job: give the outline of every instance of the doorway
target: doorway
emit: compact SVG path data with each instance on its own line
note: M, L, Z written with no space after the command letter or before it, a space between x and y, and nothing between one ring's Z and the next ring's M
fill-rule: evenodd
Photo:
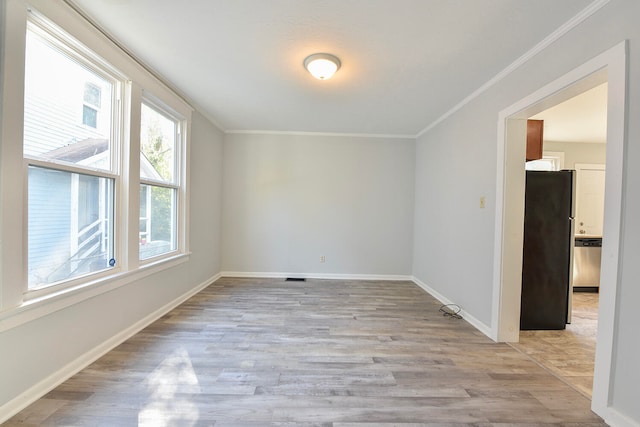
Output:
M602 83L608 82L607 113L607 139L606 168L608 172L605 191L604 234L601 282L608 284L602 287L598 311L599 327L597 339L592 402L592 408L596 413L604 414L608 405L611 374L617 288L621 222L625 112L626 76L626 41L612 48L520 101L500 112L498 124L498 151L496 201L496 233L494 245L494 281L492 327L493 338L497 341L517 342L519 338L520 305L524 204L524 166L526 131L526 119L548 108Z
M528 356L591 400L597 334L601 249L600 245L603 237L603 222L606 163L606 146L607 84L603 83L566 101L541 112L529 119L543 122L544 138L542 159L526 162L525 170L550 171L575 170L575 189L573 201L575 218L570 243L574 247L573 264L569 260L564 267L568 278L573 272L573 289L569 288L569 302L566 329L548 330L520 330L519 342L510 345ZM537 303L547 306L550 301L536 299ZM565 323L559 318L558 328ZM531 305L521 310L531 310Z

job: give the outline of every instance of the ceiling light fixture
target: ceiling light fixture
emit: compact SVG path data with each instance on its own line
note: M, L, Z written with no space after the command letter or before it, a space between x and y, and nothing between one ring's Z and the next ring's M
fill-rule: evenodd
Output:
M336 56L325 53L318 53L308 56L304 61L304 67L308 70L311 75L320 80L326 80L332 77L336 71L340 68L341 64L340 60Z

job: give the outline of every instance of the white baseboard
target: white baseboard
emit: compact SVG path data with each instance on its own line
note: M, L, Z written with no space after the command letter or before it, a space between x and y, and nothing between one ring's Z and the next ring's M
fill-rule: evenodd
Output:
M316 273L298 273L276 272L251 272L223 271L220 276L225 277L250 278L286 278L290 277L295 278L323 279L334 280L376 280L399 281L412 281L412 276L406 275L378 275L356 274L338 274Z
M602 413L596 412L599 416L601 416L608 425L614 427L640 427L640 423L637 422L622 414L613 408L608 406Z
M468 322L478 330L493 340L491 328L471 315L467 312L466 312L462 306L460 313L464 320ZM429 286L415 277L412 277L412 281L417 285L435 298L439 301L444 304L457 304L442 295L434 289Z
M74 360L59 370L50 375L0 407L0 425L65 381L128 339L170 311L220 278L222 274L218 273L160 308L151 313L129 327Z

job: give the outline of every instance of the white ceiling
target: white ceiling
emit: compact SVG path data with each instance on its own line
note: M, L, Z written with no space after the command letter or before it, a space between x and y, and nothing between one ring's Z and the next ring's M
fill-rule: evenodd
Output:
M607 82L596 87L531 117L533 119L544 120L544 141L573 142L606 143L607 121Z
M66 0L73 3L110 35L175 88L199 109L226 130L322 132L397 135L416 135L590 4L592 0L191 0ZM302 66L305 57L315 52L328 52L340 57L342 67L332 80L315 81Z

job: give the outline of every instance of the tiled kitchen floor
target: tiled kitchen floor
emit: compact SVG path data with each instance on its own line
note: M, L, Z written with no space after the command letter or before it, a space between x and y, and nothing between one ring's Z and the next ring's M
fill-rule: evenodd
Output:
M520 342L512 344L513 347L526 354L553 373L559 376L584 395L590 398L592 394L592 390L597 328L597 320L599 293L575 292L573 298L572 323L567 326L566 330L550 331L520 331Z

